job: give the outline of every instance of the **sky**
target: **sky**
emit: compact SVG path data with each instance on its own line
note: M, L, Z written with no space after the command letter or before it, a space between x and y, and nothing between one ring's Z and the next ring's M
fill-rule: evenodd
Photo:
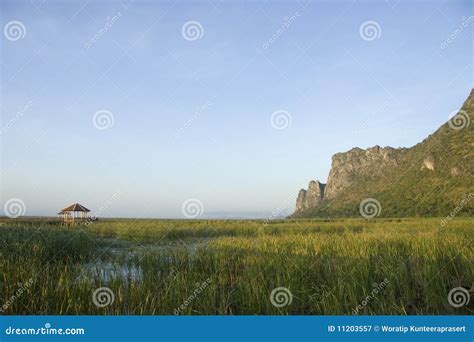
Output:
M21 215L55 215L58 210L78 201L100 217L212 218L281 216L293 212L297 191L314 178L326 182L332 155L356 147L386 146L407 147L418 143L449 119L450 114L459 109L472 88L473 34L474 19L471 1L325 1L69 1L3 0L0 5L1 109L1 214L8 214L14 206Z

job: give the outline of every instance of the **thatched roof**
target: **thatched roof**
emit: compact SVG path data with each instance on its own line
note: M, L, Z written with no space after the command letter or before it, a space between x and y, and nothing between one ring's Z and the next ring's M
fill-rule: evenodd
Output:
M61 214L63 212L72 212L70 211L77 212L90 212L90 210L78 203L75 203L61 210Z

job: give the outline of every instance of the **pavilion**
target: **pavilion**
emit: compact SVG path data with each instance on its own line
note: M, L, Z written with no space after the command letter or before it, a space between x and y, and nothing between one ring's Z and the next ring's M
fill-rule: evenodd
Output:
M89 214L90 210L78 203L75 203L61 210L58 214L59 219L65 224L69 224L73 225L77 223L84 223L90 220Z

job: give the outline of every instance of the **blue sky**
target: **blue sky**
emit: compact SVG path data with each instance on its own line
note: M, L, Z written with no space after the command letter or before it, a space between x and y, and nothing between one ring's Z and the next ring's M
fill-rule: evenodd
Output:
M292 211L297 191L314 178L326 182L332 154L356 147L385 146L412 146L434 131L460 106L472 87L472 5L469 1L419 2L397 1L358 2L282 1L194 1L190 2L114 1L8 1L1 2L1 128L1 204L15 197L23 202L25 215L54 215L57 210L77 201L103 216L160 217L183 217L182 206L187 199L197 199L201 205L201 217L268 215L275 211L282 215ZM277 115L284 121L271 121Z

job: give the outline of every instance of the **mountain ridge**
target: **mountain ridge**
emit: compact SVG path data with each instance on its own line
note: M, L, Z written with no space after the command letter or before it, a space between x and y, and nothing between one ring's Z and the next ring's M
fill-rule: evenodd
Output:
M301 188L297 198L295 212L290 218L335 217L360 217L359 205L366 199L375 199L380 207L376 215L381 217L426 216L446 216L462 202L464 207L456 213L467 215L474 215L473 205L472 201L463 202L463 198L471 198L474 187L472 170L474 169L474 145L472 120L474 103L474 88L470 93L459 112L422 141L411 147L403 147L399 148L374 146L366 149L355 147L347 151L334 154L326 184L311 180L307 190ZM314 199L319 195L312 184L324 184L319 201Z

